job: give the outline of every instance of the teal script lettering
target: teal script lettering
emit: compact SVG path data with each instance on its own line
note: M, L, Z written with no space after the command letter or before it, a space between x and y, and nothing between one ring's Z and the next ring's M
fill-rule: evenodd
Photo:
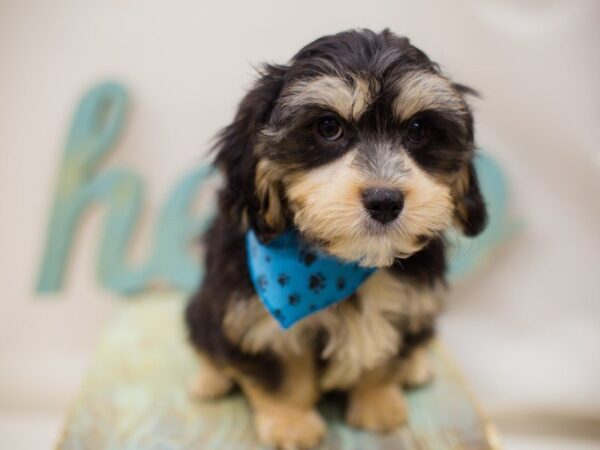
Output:
M102 160L114 145L124 125L128 94L120 84L106 83L93 88L82 99L76 111L66 144L57 184L43 259L37 282L37 291L43 293L56 292L62 287L69 253L73 243L74 234L84 212L93 204L101 204L106 212L97 269L99 279L104 286L118 293L132 294L158 284L189 292L197 288L203 274L201 264L190 252L191 246L207 227L214 214L212 201L195 216L192 212L192 205L202 186L214 174L211 166L200 167L189 174L178 184L159 214L154 233L154 246L147 262L136 268L126 262L125 253L139 218L143 194L142 180L135 173L121 168L101 168ZM488 206L490 218L487 229L475 239L460 237L455 233L449 233L447 237L451 248L451 259L449 263L449 278L454 281L464 278L485 261L500 244L521 227L519 223L509 219L507 182L499 166L486 153L479 153L474 161L481 180L481 187Z
M95 203L103 205L105 212L104 225L97 268L99 279L104 286L118 293L131 294L158 283L174 288L190 291L197 287L202 275L202 268L190 251L191 244L206 228L213 214L212 208L204 208L196 218L192 216L191 206L202 185L212 174L211 166L203 166L193 171L180 182L162 209L156 225L154 248L148 261L140 267L132 267L126 262L125 253L140 215L143 193L142 181L136 174L121 168L100 168L101 161L114 145L123 127L128 97L124 87L115 83L106 83L91 89L82 99L76 111L66 144L57 184L43 259L37 282L37 292L46 293L58 291L62 287L69 253L73 243L74 234L85 210Z

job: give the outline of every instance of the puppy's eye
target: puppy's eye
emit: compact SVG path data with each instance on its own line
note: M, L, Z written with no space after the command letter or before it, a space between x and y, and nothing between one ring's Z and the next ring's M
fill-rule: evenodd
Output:
M342 135L343 131L342 126L338 119L330 116L326 116L318 120L317 125L317 131L319 135L323 138L328 141L335 141L339 139Z
M430 132L430 128L426 121L422 119L413 119L410 123L408 127L407 136L409 142L415 145L421 145L427 142Z

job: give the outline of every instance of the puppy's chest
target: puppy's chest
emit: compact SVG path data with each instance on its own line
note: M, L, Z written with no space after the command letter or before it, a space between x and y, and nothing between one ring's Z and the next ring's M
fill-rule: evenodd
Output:
M432 290L418 287L410 283L398 279L381 269L359 288L355 299L347 300L317 315L314 320L315 326L319 326L326 336L324 346L320 357L327 361L320 382L324 390L346 388L355 383L363 372L374 368L397 355L402 350L404 337L408 333L414 333L426 326L430 326L431 321L440 308L439 296Z
M323 389L343 389L352 385L364 371L374 368L397 355L402 348L404 336L408 333L418 332L422 327L430 325L433 317L439 310L440 303L438 295L430 289L419 287L409 282L400 280L383 270L378 270L357 291L355 296L306 318L288 330L283 330L258 299L254 297L248 301L233 301L224 319L224 326L228 337L239 345L243 352L255 353L267 350L272 351L284 358L291 352L297 353L318 350L320 359L325 363L320 382Z

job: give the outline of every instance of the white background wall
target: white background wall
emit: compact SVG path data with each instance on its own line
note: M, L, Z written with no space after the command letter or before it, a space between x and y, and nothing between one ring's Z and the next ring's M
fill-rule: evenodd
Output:
M502 163L512 184L514 212L525 221L525 230L505 248L489 266L453 291L441 332L487 410L505 425L511 448L535 448L512 427L515 417L556 417L559 424L600 419L600 235L600 126L600 3L590 0L378 1L312 1L180 2L0 0L0 443L11 442L13 448L45 448L51 445L83 374L93 343L117 298L97 285L94 270L102 213L92 212L80 230L65 291L42 299L33 290L65 133L78 97L90 85L107 78L121 80L131 89L133 105L125 134L107 164L131 167L146 179L145 225L139 238L139 248L149 241L149 224L179 177L200 160L212 135L231 118L237 102L252 79L251 65L264 61L284 62L300 47L318 36L352 27L389 28L410 37L457 80L481 90L484 99L475 103L478 142ZM588 439L589 449L598 446Z

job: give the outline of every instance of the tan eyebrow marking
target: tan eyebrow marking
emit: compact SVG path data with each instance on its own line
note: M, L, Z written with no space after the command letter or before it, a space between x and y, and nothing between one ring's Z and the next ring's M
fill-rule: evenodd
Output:
M291 113L297 108L309 105L317 105L333 110L346 120L357 120L367 108L371 99L371 95L368 82L362 78L355 78L352 84L343 79L333 76L326 75L306 80L301 80L286 88L282 95L282 109L284 114Z
M404 121L420 111L431 110L454 111L460 113L466 113L466 106L462 98L452 87L449 81L441 75L434 74L427 72L410 72L399 80L396 84L396 89L399 94L394 102L393 109L395 114L400 121Z

